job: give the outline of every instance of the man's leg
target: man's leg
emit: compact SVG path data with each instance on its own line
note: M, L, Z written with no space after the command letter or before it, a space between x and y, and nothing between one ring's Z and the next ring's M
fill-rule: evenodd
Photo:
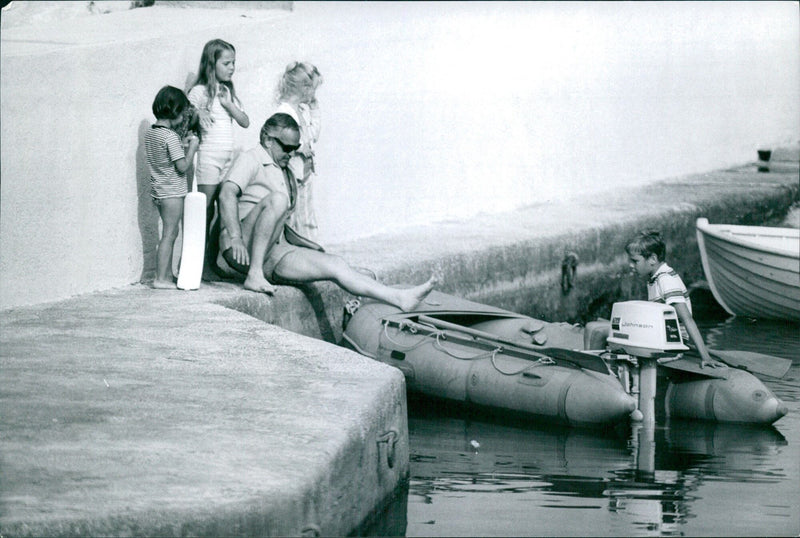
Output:
M250 245L250 264L244 284L244 288L253 291L271 294L275 291L274 287L266 278L263 272L264 261L267 253L279 238L287 215L289 201L287 197L280 193L273 193L263 199L242 222L243 239L246 245Z
M277 265L274 271L275 275L287 280L298 282L307 282L321 280L332 280L346 291L354 295L367 297L382 301L406 311L415 309L432 290L437 280L432 276L426 283L410 288L395 288L387 286L359 272L352 267L341 257L305 248L299 248L285 255Z

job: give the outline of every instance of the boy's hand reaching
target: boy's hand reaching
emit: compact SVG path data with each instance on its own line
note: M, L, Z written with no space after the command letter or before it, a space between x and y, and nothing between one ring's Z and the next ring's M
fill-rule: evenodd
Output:
M672 303L678 316L680 321L685 327L692 342L696 347L701 358L700 365L701 368L707 367L718 367L719 365L715 363L709 354L701 334L686 304L682 302Z

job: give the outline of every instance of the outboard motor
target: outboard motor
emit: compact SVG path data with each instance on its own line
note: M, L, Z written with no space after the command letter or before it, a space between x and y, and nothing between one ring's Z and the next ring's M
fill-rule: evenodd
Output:
M676 312L672 306L648 301L627 301L613 304L611 330L607 340L608 350L623 353L612 358L617 361L619 378L628 391L634 396L638 391L639 409L632 414L632 418L642 420L646 427L655 424L655 406L657 366L662 365L671 372L664 403L667 415L673 417L729 422L770 424L787 414L787 407L758 378L746 371L718 363L713 367L700 368L698 360L682 358L682 352L690 350L683 342ZM638 367L639 375L630 378L626 367L631 364Z
M669 305L647 301L628 301L620 303L615 303L612 307L611 333L607 340L610 351L621 351L636 358L639 366L638 386L639 392L639 410L641 417L635 411L632 417L641 419L645 425L651 426L655 424L655 401L657 381L657 360L674 356L678 353L690 349L683 343L676 310Z

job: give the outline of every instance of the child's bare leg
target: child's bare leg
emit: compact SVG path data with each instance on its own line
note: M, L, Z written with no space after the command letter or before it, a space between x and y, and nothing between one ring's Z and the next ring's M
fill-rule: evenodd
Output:
M206 237L209 238L208 232L215 213L215 204L218 198L219 184L212 185L198 184L198 191L206 195Z
M212 265L218 254L219 247L218 236L212 233L212 224L215 213L215 205L217 202L220 184L214 185L197 185L198 191L206 195L206 254L204 259L203 280L214 280L218 279L212 269Z
M172 272L172 255L175 241L179 231L179 226L183 213L184 197L162 198L158 205L159 212L162 222L162 233L157 250L157 269L153 287L157 289L177 289Z

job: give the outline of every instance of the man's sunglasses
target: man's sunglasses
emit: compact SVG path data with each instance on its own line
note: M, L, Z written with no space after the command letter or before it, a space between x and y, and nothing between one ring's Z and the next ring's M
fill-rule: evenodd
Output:
M273 140L279 145L284 153L291 153L299 149L300 145L291 145L283 143L281 140L275 137L269 137Z

